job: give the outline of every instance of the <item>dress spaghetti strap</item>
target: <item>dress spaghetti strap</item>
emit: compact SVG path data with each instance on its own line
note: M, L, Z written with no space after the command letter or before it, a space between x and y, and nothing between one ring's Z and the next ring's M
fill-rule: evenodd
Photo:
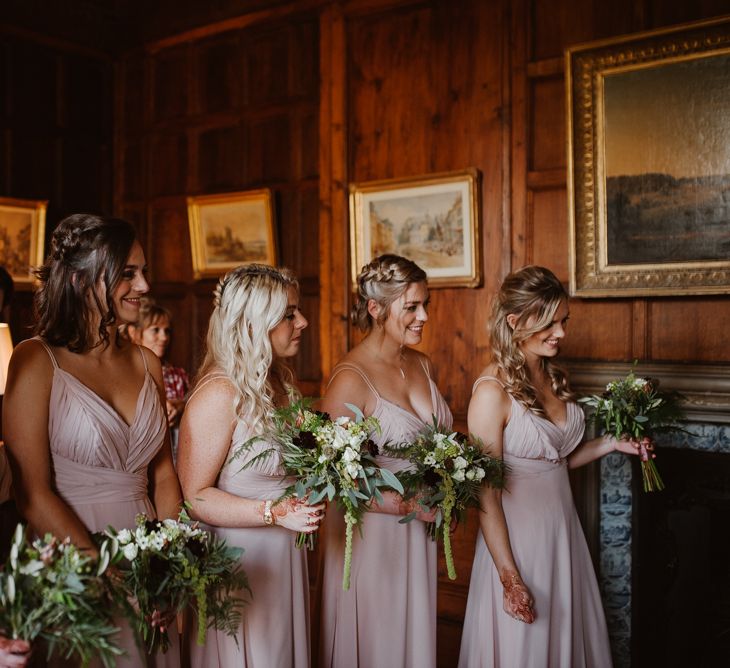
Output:
M187 402L189 402L198 391L205 385L214 380L224 379L230 382L230 380L228 376L221 372L217 372L215 373L207 374L197 382L194 388L190 393L188 397Z
M53 364L54 370L60 368L54 354L49 346L42 338L38 337L34 337L30 340L36 341L41 344L48 354Z
M144 366L145 371L145 375L149 373L148 364L143 349L142 351L142 346L138 345L135 347L137 347L142 358Z
M500 379L494 376L490 375L485 375L477 378L474 383L472 389L472 395L476 389L478 385L485 381L493 381L499 384L502 389L506 391L504 385Z
M363 370L359 367L351 363L344 362L336 366L328 382L328 388L335 376L344 370L349 370L354 372L361 377L368 387L379 401L381 397L373 384Z

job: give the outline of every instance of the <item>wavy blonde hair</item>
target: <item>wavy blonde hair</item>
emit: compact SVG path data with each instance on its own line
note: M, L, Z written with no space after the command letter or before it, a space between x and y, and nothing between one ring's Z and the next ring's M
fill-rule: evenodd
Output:
M489 325L492 359L507 392L528 409L540 415L544 412L529 377L525 356L521 349L521 344L535 334L549 327L562 300L567 300L568 296L562 284L551 271L543 267L530 265L510 274L505 278L499 291L494 300ZM550 378L552 391L564 402L574 398L569 388L566 372L548 358L541 358L541 366ZM507 318L510 314L517 316L514 328L510 327Z
M269 332L284 319L288 303L288 291L291 286L298 290L298 283L290 271L261 264L249 264L234 269L220 280L214 293L214 309L209 322L206 354L198 374L198 380L210 372L220 371L225 374L236 389L235 412L239 418L247 421L255 433L261 433L268 424L270 415L274 408L274 393L271 381L275 377L290 396L300 396L294 385L292 371L283 360L274 357Z
M351 311L351 320L361 331L369 331L375 323L382 325L388 316L390 306L405 293L411 283L427 282L427 274L416 263L404 257L392 254L384 254L374 259L368 264L363 266L357 278L358 293L356 302ZM368 303L371 298L381 307L379 315L376 322L368 311Z

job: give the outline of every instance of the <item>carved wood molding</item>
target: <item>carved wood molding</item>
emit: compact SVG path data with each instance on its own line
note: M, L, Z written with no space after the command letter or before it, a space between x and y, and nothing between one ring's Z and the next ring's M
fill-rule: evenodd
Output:
M688 420L694 422L730 423L730 365L708 365L657 363L637 363L636 368L637 375L659 379L661 389L678 391L683 397L682 405ZM609 381L627 375L633 366L632 363L606 362L563 361L570 373L571 386L578 394L590 394L602 392Z

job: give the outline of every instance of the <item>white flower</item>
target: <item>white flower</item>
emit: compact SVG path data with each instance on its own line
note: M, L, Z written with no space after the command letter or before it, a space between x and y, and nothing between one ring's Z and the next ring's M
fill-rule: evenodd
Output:
M117 535L117 539L122 546L128 543L132 540L132 532L128 529L121 529Z
M347 416L340 416L334 420L335 425L341 426L346 425L350 422L350 418Z
M42 561L33 559L35 560L31 560L26 564L21 566L19 570L22 574L37 576L43 569L44 565Z
M476 475L475 469L471 468L465 472L466 479L471 481L475 479L475 475Z
M476 480L480 481L484 478L485 474L484 470L480 467L476 467L478 468L475 468L475 472Z
M436 460L433 454L434 453L429 453L424 459L424 464L428 466L433 466L436 464Z
M434 440L436 447L444 449L448 446L448 435L440 433L436 433L434 436Z
M451 475L452 479L458 482L463 482L465 479L465 474L463 469L459 469L454 471Z
M138 527L135 532L135 539L137 544L140 549L145 550L149 547L149 537L145 533L144 528Z
M342 460L347 464L354 462L359 462L360 458L360 453L350 447L347 447L344 452L342 456Z
M133 561L136 557L138 553L138 546L134 543L129 543L123 547L122 551L125 558L129 561Z
M332 441L332 445L335 449L339 450L343 448L349 441L349 432L345 428L335 425L334 430Z
M165 537L161 533L155 532L150 538L150 542L153 549L157 551L161 551L165 544Z
M453 460L454 466L457 470L464 469L466 468L468 464L467 460L460 456L458 456Z
M360 465L355 461L346 464L346 470L349 476L353 479L357 478L361 470Z

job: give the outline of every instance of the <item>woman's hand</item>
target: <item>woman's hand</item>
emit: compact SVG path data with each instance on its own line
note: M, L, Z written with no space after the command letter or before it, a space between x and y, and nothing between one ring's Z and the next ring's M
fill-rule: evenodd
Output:
M624 438L620 440L616 440L612 439L614 443L614 449L625 454L642 456L642 459L652 459L656 457L654 453L654 441L649 437L644 437L640 440Z
M313 533L317 531L325 513L325 503L309 505L305 499L300 499L291 497L274 504L271 508L271 512L274 519L274 524L298 533Z
M500 575L500 580L503 586L503 608L506 613L515 619L524 623L531 624L535 619L535 613L533 609L534 600L530 592L517 572L504 570Z
M415 519L425 522L435 522L437 517L438 509L437 507L429 508L424 507L420 502L421 496L416 496L408 499L403 499L402 496L399 506L399 514L405 516L415 512Z
M30 647L29 643L23 640L12 640L0 635L0 668L14 668L26 666L30 655Z
M166 413L168 425L170 427L174 427L179 423L185 404L184 400L178 400L172 401L168 399L166 402Z

